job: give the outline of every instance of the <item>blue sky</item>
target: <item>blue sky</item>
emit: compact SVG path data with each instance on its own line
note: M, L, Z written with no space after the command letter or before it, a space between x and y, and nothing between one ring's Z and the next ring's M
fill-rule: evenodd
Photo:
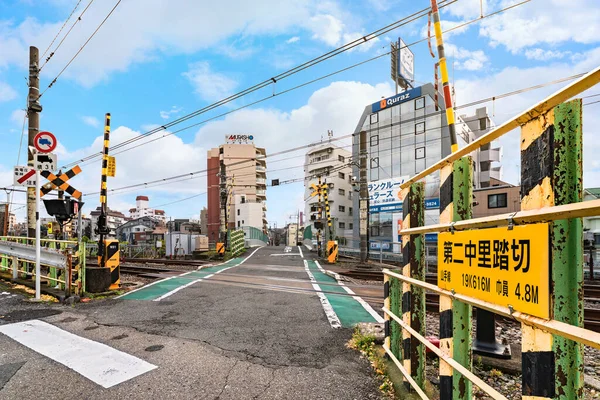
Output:
M428 6L429 0L312 1L281 2L276 0L213 2L186 0L123 0L94 38L42 98L41 128L57 134L60 166L100 150L104 112L111 112L114 145L246 88ZM388 56L221 118L117 155L117 177L109 179L109 188L118 188L206 168L206 150L221 143L226 133L253 133L256 144L271 153L316 141L331 128L337 136L352 133L364 106L393 93ZM445 35L447 53L454 65L451 75L458 105L586 71L600 65L600 3L592 0L533 0L528 3ZM27 91L26 83L28 46L36 45L42 54L77 2L73 0L5 0L0 3L0 149L0 186L12 185L12 167L16 164ZM400 36L409 44L426 36L427 18L423 18L307 70L175 127L179 129L251 102L388 51L390 41ZM149 195L152 206L160 206L172 217L195 217L206 203L206 196L162 206L207 190L204 177L170 185L126 191L109 196L109 206L124 212L134 204L136 194ZM42 71L41 88L46 88L117 2L96 0ZM268 189L268 220L281 224L302 205L302 183ZM584 107L584 185L600 186L600 163L591 157L600 141L590 138L600 120L596 115L600 104ZM487 105L497 124L560 87L555 85ZM480 17L480 0L459 0L442 11L444 29ZM269 178L290 179L302 176L303 152L295 153L299 157L275 163L279 156L268 160ZM518 183L518 131L501 140L504 150L504 179ZM417 83L432 82L434 60L429 54L426 41L413 46ZM99 191L100 162L82 163L83 173L71 182L86 193ZM484 14L499 10L518 1L484 0ZM15 195L13 208L21 220L24 216L23 196ZM95 195L85 197L87 211L96 207L99 198ZM66 30L89 2L83 0ZM23 147L20 160L27 157ZM598 93L592 89L586 95Z

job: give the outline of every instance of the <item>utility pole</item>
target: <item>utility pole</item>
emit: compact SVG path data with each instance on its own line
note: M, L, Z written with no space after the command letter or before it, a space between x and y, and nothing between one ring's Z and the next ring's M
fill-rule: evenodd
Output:
M363 263L367 261L368 257L368 197L367 174L367 136L366 131L361 131L359 138L359 153L360 157L359 174L359 183L360 187L359 196L359 224L360 246L360 259Z
M28 118L28 148L34 147L34 137L39 131L39 113L43 110L38 100L39 96L39 49L31 45L29 56L29 84L27 112ZM36 195L34 187L27 187L27 217L28 237L35 237L36 227ZM32 152L28 149L28 166L34 166L34 157Z

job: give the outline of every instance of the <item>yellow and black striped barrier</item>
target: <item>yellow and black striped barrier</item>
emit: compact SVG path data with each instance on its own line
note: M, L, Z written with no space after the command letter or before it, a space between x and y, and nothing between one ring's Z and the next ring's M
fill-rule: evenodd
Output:
M328 241L327 244L327 259L330 264L333 264L337 262L338 258L338 243L335 241Z
M225 246L223 242L220 242L216 243L216 250L217 254L224 255L225 251Z

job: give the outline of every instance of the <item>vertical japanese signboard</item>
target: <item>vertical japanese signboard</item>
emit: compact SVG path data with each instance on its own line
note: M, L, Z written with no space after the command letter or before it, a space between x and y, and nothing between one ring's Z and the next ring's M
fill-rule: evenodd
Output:
M543 318L549 318L549 236L547 223L517 226L511 229L507 227L465 231L440 233L438 239L438 287L504 306L512 306L515 310Z

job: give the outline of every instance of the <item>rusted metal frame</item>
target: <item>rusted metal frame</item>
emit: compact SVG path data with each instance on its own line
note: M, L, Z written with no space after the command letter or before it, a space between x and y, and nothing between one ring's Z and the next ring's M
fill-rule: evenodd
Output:
M442 360L450 365L463 376L481 389L494 399L501 400L506 400L506 397L487 384L468 369L452 358L446 356L441 352L439 348L434 345L423 336L406 324L400 318L393 314L390 310L383 308L382 311L396 321L414 337Z
M574 96L596 85L600 80L600 67L598 67L582 77L554 93L545 99L505 122L473 142L447 156L443 159L407 180L400 187L405 188L447 165L476 150L483 145L490 143L505 134L538 117L559 104L568 100Z
M472 158L468 156L455 161L453 164L452 179L453 203L453 214L452 218L453 222L470 219L472 217L473 165ZM453 358L469 371L472 370L472 336L473 331L472 312L472 306L465 303L453 301L452 307L453 339ZM456 400L464 400L472 398L472 386L470 380L465 379L464 375L453 374L453 398Z
M558 220L587 217L600 215L600 200L591 200L586 202L568 204L531 210L524 210L512 213L508 213L448 223L443 223L411 228L407 230L401 230L399 234L404 234L408 235L437 232L448 232L453 230L458 231L506 226L511 224L518 225L533 223L550 222Z
M600 333L596 332L555 320L547 320L517 311L512 310L507 307L501 306L471 297L442 289L435 285L398 274L386 269L383 270L384 275L397 278L412 285L419 286L426 290L440 295L449 297L454 300L466 303L479 308L485 309L501 316L513 319L524 324L540 329L552 334L557 335L593 348L600 349Z
M424 235L410 235L408 245L409 261L408 263L410 276L421 281L425 280ZM412 329L424 336L426 327L425 306L425 293L420 287L414 286L410 286L410 325ZM417 384L423 389L425 388L425 367L426 363L425 346L412 335L410 347L411 374ZM409 193L408 193L410 208L409 218L410 226L420 226L424 225L424 185L421 181L410 186Z
M424 392L414 380L411 376L409 372L404 368L402 364L394 354L388 345L384 344L383 348L389 357L400 371L405 379L423 400L430 400ZM385 318L390 319L389 314L383 313Z
M581 218L555 220L550 236L551 240L553 303L553 319L576 326L583 327L584 317L583 282L583 227ZM569 204L583 202L582 141L582 99L577 99L559 105L554 108L554 125L552 142L553 156L553 177L554 205ZM556 394L559 399L578 399L584 397L584 363L583 346L575 342L554 336L552 347L555 357L556 372L555 376Z
M401 191L400 196L403 203L402 207L403 213L402 228L409 228L413 222L411 217L413 205L412 187ZM412 300L411 291L411 285L403 282L401 284L402 289L401 306L401 316L405 324L411 325L411 304ZM412 339L410 334L406 329L401 329L402 335L402 357L405 370L412 376L414 376L412 369L413 365L411 361L411 353ZM402 247L403 261L402 274L405 276L411 276L411 236L402 235ZM406 388L410 391L410 385L407 379L403 379Z

